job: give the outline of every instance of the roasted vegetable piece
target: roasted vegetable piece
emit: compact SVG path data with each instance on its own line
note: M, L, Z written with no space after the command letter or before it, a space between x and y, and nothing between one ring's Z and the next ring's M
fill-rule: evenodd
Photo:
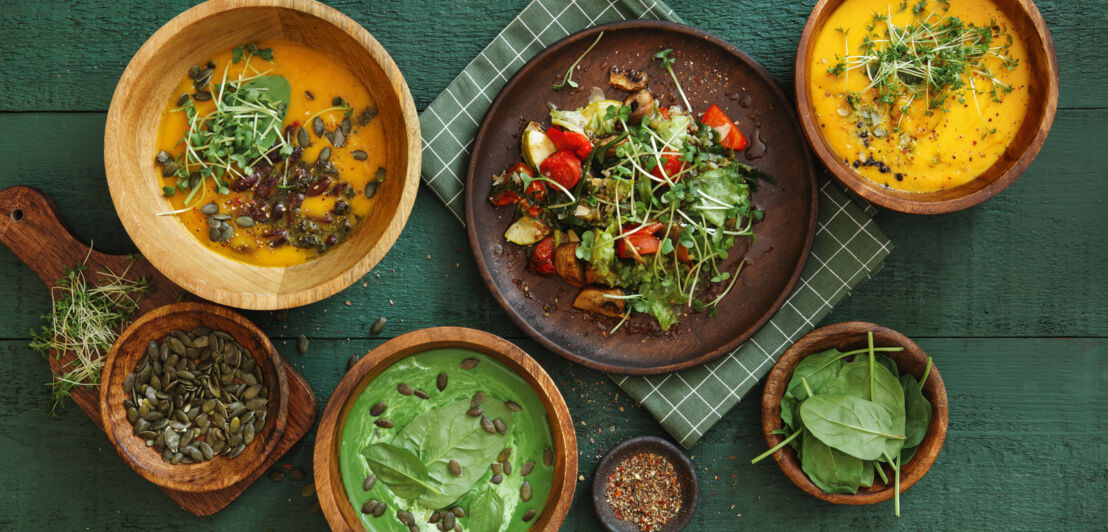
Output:
M501 207L516 204L519 200L519 196L515 191L509 190L503 190L493 194L489 198L494 207Z
M524 162L533 167L539 167L547 157L554 153L557 149L553 143L543 130L540 124L531 121L526 127L521 137L521 154Z
M648 77L646 73L633 69L627 71L614 66L610 69L609 82L612 87L627 92L635 92L646 88Z
M714 104L707 109L700 121L719 132L720 143L723 147L734 150L742 150L746 148L748 143L746 138L739 129L719 107Z
M653 113L656 104L652 95L648 90L644 89L629 96L624 102L624 106L630 107L631 111L627 121L632 124L639 124L643 118Z
M623 291L617 288L610 288L588 287L582 290L574 300L573 307L585 311L598 313L609 317L618 318L622 317L625 311L625 301L622 299L616 299L607 296L624 296Z
M660 245L660 240L653 235L665 225L659 222L655 222L647 225L617 241L617 253L620 258L633 258L642 262L641 255L656 253L659 249ZM633 225L625 226L624 230L633 229Z
M565 150L561 150L546 158L540 166L540 172L566 189L572 189L580 179L582 175L582 161L573 151Z
M557 274L566 282L574 287L581 288L586 285L584 262L576 257L576 250L579 245L577 242L570 242L562 245L557 248L554 261Z
M531 245L537 243L550 234L550 229L540 221L528 216L524 216L513 223L505 233L505 238L510 242L520 245Z
M591 153L593 146L586 135L574 131L562 130L556 127L552 127L547 130L547 135L559 150L566 150L573 151L579 158L584 159Z
M551 276L556 273L556 269L554 261L555 249L554 236L547 236L536 245L532 253L529 266L533 272L546 276Z

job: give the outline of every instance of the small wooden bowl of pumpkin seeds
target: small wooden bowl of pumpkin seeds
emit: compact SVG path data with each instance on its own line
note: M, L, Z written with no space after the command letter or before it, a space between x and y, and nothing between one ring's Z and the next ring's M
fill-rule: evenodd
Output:
M101 380L100 409L102 424L117 452L137 474L162 487L187 492L206 492L224 489L241 481L259 468L285 432L288 403L288 382L280 356L267 337L248 319L223 307L202 303L180 303L164 306L147 313L124 330L106 358Z

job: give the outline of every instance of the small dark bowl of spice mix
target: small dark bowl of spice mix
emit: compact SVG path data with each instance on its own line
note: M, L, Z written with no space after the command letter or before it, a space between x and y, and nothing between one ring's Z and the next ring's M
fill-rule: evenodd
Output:
M642 436L627 440L614 447L602 458L593 475L593 499L597 515L608 530L619 532L669 532L683 530L692 519L698 499L698 486L694 466L681 450L667 440L651 436Z

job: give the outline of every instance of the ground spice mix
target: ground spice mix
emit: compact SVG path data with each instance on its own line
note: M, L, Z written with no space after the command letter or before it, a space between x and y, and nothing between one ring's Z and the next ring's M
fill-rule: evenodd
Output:
M622 461L609 476L606 489L606 498L616 517L633 523L643 532L653 531L665 526L681 510L681 495L683 486L677 476L673 463L665 457L652 453L640 453Z

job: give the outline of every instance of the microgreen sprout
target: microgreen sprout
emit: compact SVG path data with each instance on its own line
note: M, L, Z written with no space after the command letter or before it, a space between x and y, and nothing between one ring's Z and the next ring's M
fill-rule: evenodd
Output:
M577 88L579 84L572 80L572 75L577 66L584 58L596 45L600 41L605 32L601 31L591 45L583 52L569 68L566 73L561 82L553 84L553 90L560 90L567 84L572 88Z

